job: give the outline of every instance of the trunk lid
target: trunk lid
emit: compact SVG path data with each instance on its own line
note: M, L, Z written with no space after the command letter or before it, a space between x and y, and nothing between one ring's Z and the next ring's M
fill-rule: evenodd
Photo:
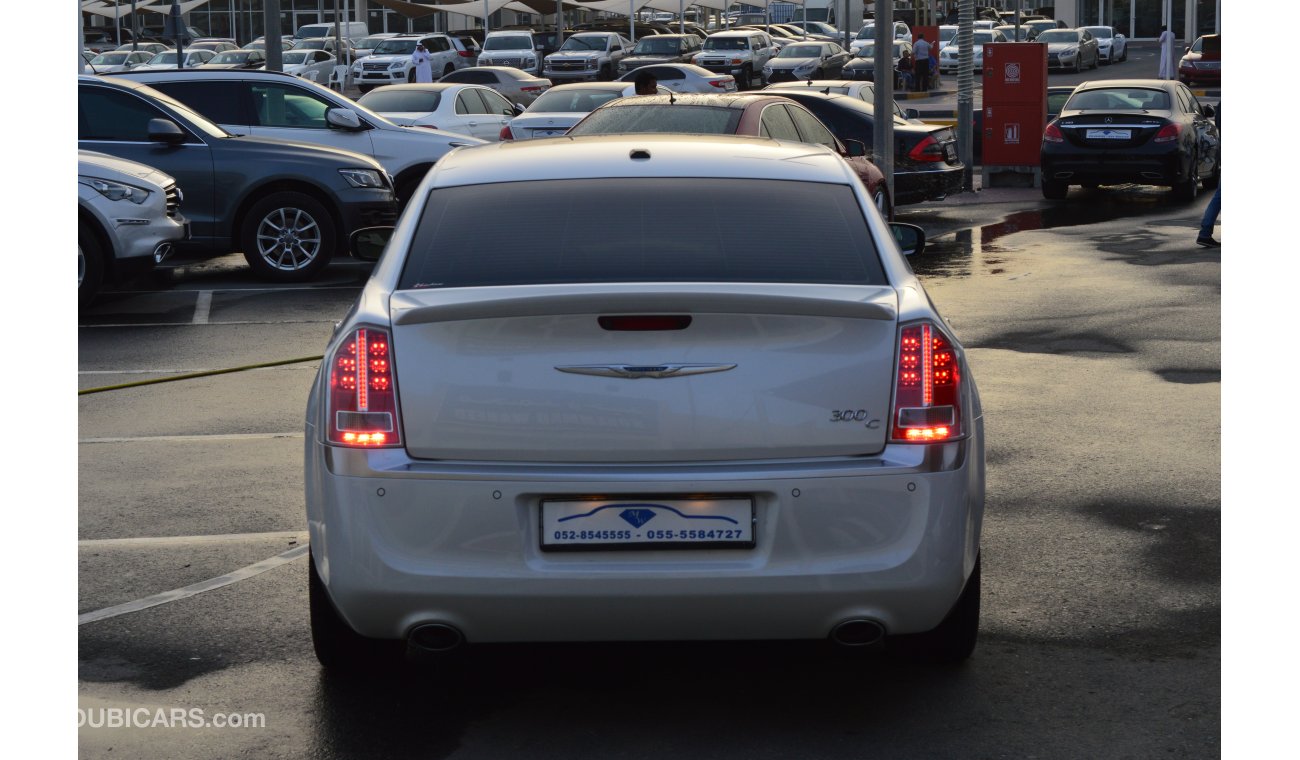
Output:
M778 285L703 285L694 284L527 286L398 291L391 298L393 356L406 448L412 457L434 459L611 463L780 459L878 453L885 446L896 356L897 296L890 286ZM610 329L609 315L673 315L690 320L682 329Z

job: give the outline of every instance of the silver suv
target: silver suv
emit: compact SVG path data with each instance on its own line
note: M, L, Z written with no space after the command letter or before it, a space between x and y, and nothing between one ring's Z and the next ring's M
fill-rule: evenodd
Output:
M91 302L105 280L121 280L152 267L170 254L174 243L188 236L189 224L179 211L183 195L170 175L149 166L98 152L83 150L79 152L78 181L79 207L78 243L78 269L79 303L84 306Z
M524 30L502 30L488 33L483 43L483 47L478 57L478 66L505 66L512 67L539 76L541 56L538 50L538 45L531 32Z
M418 44L423 44L431 59L431 66L436 79L459 68L466 68L473 65L473 53L465 48L462 42L446 34L403 34L381 41L369 56L358 60L352 67L352 79L361 92L367 92L375 87L390 84L404 84L415 80L414 66L410 60Z
M694 63L715 73L733 75L740 89L748 89L751 85L755 72L759 72L776 53L776 46L767 34L759 31L737 30L720 32L711 35L704 41L702 49L694 58Z

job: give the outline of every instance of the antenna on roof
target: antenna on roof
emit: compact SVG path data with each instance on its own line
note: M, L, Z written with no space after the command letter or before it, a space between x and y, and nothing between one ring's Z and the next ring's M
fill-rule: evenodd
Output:
M669 105L675 104L676 101L675 96L672 90L669 90Z
M828 95L832 94L831 93L831 88L828 84L821 92L821 94Z

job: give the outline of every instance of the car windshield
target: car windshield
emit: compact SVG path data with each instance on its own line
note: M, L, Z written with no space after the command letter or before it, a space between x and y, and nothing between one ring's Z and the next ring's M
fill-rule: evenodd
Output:
M435 92L416 90L391 90L385 88L364 94L357 102L361 105L377 112L415 112L428 113L436 110L441 98L441 92Z
M123 53L111 52L98 55L90 61L95 65L119 65L125 63L130 53Z
M794 58L798 59L817 58L821 56L825 49L817 45L807 45L798 44L786 46L777 57L782 58Z
M693 106L646 104L637 105L610 106L595 110L581 122L569 130L568 135L637 133L726 134L733 134L741 115L741 109L710 106Z
M1050 43L1054 42L1061 43L1070 43L1079 41L1079 33L1074 30L1061 30L1058 29L1041 32L1036 39L1037 42L1046 43Z
M386 39L378 44L373 51L372 55L408 55L414 52L418 41L414 39Z
M1204 38L1197 38L1193 44L1190 49L1191 52L1200 53L1203 51L1203 42Z
M282 60L284 64L291 64L298 65L310 62L311 58L311 52L305 51L294 51L283 53Z
M579 51L594 50L603 51L606 47L606 38L602 37L586 37L577 36L566 39L560 49L566 51Z
M607 178L490 183L433 190L422 213L398 284L399 290L564 283L676 282L882 284L888 282L851 184L755 179ZM484 208L512 209L494 221L492 234L484 235L481 212ZM745 224L734 224L735 208L746 209Z
M874 38L874 26L863 26L856 36L856 39L870 39Z
M252 54L252 51L229 51L216 55L209 63L227 64L240 63L247 62Z
M747 49L747 40L744 38L717 38L711 37L706 39L703 45L703 50L742 50Z
M317 49L325 49L329 46L333 46L333 40L325 38L317 38L301 41L296 47L306 50Z
M359 49L373 49L378 46L381 42L388 38L382 37L368 37L358 41L354 46Z
M979 44L990 43L995 40L996 32L992 30L975 30L973 33L973 44Z
M939 30L939 40L942 42L948 42L952 40L956 37L958 31L958 27L941 26Z
M533 41L530 35L502 35L487 38L483 44L483 50L487 51L502 50L529 50L533 49Z
M681 52L681 46L679 38L671 38L661 39L659 35L656 35L638 40L633 52L637 55L675 55Z
M1092 89L1074 93L1065 106L1065 110L1168 110L1170 106L1169 94L1161 90L1141 88L1127 88L1117 87Z
M149 65L157 65L168 64L175 65L178 60L178 53L174 51L159 53L149 60Z
M1108 39L1113 37L1113 30L1109 27L1086 27L1086 30L1095 37L1101 39Z
M586 113L594 110L601 105L621 96L623 87L617 90L589 89L573 89L553 88L540 95L526 111L535 113L550 112L573 112Z

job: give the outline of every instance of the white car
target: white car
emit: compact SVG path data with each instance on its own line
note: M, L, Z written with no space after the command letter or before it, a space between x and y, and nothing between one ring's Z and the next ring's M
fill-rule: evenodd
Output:
M397 33L379 33L370 35L355 42L353 50L355 59L360 59L371 55L381 42L386 39L397 36Z
M332 72L337 64L337 58L326 51L317 49L296 49L282 53L283 72L321 84L328 84Z
M176 69L179 57L178 53L175 49L156 54L145 63L137 66L131 70L136 72ZM190 50L186 49L183 68L196 68L209 61L217 54L212 51L204 49Z
M156 54L143 50L133 52L129 51L116 50L98 54L90 60L89 64L94 67L95 73L106 74L130 71L146 63Z
M984 56L984 45L988 43L1008 42L1006 36L1000 32L993 29L974 29L972 36L972 64L975 72L978 73L982 71ZM954 42L940 51L939 56L940 73L952 73L957 71L959 63L959 52L958 45Z
M531 138L560 136L589 113L606 102L623 96L630 85L624 82L585 82L557 85L544 92L520 115L514 118L501 133L501 140L526 140Z
M369 675L389 640L447 662L465 644L574 641L829 640L843 647L889 646L902 634L940 663L964 661L978 642L985 459L982 408L965 352L903 256L925 245L919 227L885 223L852 167L829 148L763 138L635 134L491 145L449 154L429 172L354 305L330 339L308 399L304 435L310 621L316 655L326 669ZM353 237L357 254L374 259L386 233L372 230ZM483 209L507 209L484 225Z
M679 93L714 93L737 92L738 86L734 76L727 74L718 74L693 64L658 64L644 66L628 72L620 77L617 81L627 83L634 82L638 76L645 72L652 74L660 87Z
M430 57L430 68L434 80L459 68L466 68L472 65L468 57L460 55L464 45L445 34L425 34L421 35L399 35L382 40L365 59L354 62L352 70L352 80L363 94L374 87L392 84L402 84L415 81L415 69L411 58L419 45L423 44Z
M859 31L854 39L850 41L850 52L857 55L860 48L868 42L874 43L875 37L875 23L866 23ZM894 39L912 41L911 30L904 21L894 21Z
M1127 40L1125 35L1116 31L1113 27L1105 26L1084 26L1083 30L1088 32L1098 41L1099 58L1100 62L1109 64L1127 60Z
M358 105L368 108L395 124L432 129L472 136L487 141L498 141L503 130L522 109L517 109L513 104L494 89L476 84L431 83L380 86L358 98Z
M80 306L88 305L106 280L122 280L145 271L168 256L174 243L188 236L188 222L180 212L182 193L171 176L147 165L97 152L82 150L78 153L79 234L78 239L78 281Z
M516 68L536 76L540 76L542 54L536 47L536 42L531 32L524 30L502 30L488 32L483 42L482 50L478 56L477 66L499 66Z

